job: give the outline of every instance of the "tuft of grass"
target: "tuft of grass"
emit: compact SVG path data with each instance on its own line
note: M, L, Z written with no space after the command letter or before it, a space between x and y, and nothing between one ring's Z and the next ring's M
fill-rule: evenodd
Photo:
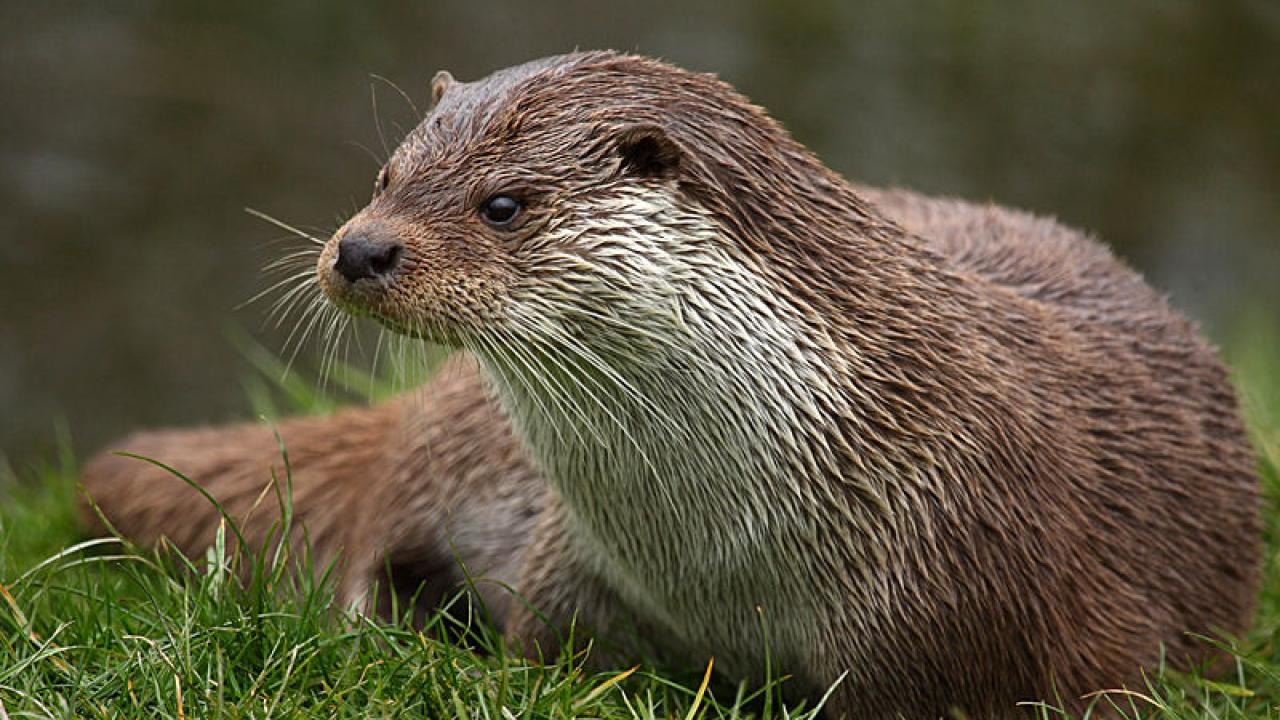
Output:
M508 652L494 631L462 612L437 612L415 627L410 615L392 623L334 609L332 585L325 572L315 572L305 548L288 547L289 506L283 501L277 543L251 557L236 550L235 529L226 525L205 557L187 559L169 548L142 549L116 538L87 540L81 536L74 509L76 467L65 452L56 462L21 473L0 470L0 718L310 718L609 718L813 718L817 710L785 706L776 680L759 689L717 687L704 676L678 677L645 667L599 672L587 669L588 648L546 664L530 663ZM1194 720L1273 718L1280 715L1280 471L1276 454L1280 433L1280 337L1262 338L1255 328L1230 352L1260 460L1267 505L1265 580L1254 631L1226 648L1236 660L1229 673L1213 677L1156 669L1143 687L1098 694L1091 715ZM314 392L314 383L271 384L251 382L255 406L274 417L279 406L323 412L333 401ZM382 396L396 387L352 371L340 389L357 395ZM264 376L283 377L281 363L249 346L246 351ZM1029 708L1032 715L1049 720L1067 717L1050 703Z

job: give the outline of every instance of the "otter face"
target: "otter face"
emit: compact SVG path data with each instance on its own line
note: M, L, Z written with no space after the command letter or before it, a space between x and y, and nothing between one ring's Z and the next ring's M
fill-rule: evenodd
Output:
M606 330L612 317L633 325L652 315L670 321L682 271L663 260L680 254L668 245L693 246L718 234L682 191L678 180L685 155L657 121L660 109L649 104L618 108L588 108L599 78L587 74L572 81L555 59L506 70L477 83L459 84L443 73L435 80L436 107L397 149L377 177L373 199L330 238L318 261L319 284L332 302L353 314L371 316L397 332L482 350L492 343L559 331L580 336Z

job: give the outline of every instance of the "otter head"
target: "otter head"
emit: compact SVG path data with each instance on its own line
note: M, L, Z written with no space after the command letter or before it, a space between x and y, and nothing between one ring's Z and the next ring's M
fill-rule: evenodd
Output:
M352 313L371 316L396 331L478 350L544 332L576 332L607 327L611 315L630 323L642 319L618 314L671 315L677 278L665 276L656 254L672 243L691 244L713 241L715 234L681 184L687 156L664 126L664 100L673 98L665 65L603 53L556 57L499 72L477 83L457 83L445 72L433 80L434 109L402 143L378 175L372 200L332 236L318 261L319 284L332 302ZM627 72L631 64L649 72Z

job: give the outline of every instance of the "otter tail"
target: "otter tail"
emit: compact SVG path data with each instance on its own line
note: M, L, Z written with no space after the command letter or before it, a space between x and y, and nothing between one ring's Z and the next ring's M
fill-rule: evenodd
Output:
M372 539L352 535L380 479L378 469L387 454L385 444L400 420L394 402L368 409L349 410L330 417L295 418L281 423L277 431L264 423L247 423L222 427L138 432L119 441L87 462L81 477L85 492L80 504L81 519L95 534L109 532L103 520L124 537L140 545L155 545L164 537L188 558L198 558L212 544L221 523L236 525L225 530L229 541L238 533L245 541L244 551L252 555L278 539L287 523L293 549L308 548L313 568L320 573L340 558L345 567L354 559L366 564L374 550Z

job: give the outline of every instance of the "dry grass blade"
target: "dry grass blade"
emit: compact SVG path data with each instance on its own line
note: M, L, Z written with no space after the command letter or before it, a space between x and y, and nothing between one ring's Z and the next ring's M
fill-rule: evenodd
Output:
M714 658L710 658L708 662L704 675L700 685L695 694L694 699L685 717L685 720L693 720L696 716L699 709L702 703L711 678L714 662Z

